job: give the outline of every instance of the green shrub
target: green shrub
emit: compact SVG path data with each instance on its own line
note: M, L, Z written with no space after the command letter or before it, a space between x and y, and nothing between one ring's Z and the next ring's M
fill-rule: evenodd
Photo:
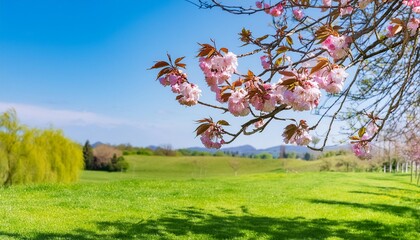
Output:
M78 179L80 171L84 166L82 150L81 147L64 136L61 131L52 129L42 130L27 127L20 124L14 110L10 110L0 115L0 185L11 186L9 185L42 182L72 182Z

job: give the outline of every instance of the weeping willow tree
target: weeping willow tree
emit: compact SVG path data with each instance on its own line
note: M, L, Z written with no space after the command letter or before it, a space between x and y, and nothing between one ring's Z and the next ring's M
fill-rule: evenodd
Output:
M48 182L62 182L67 183L77 180L81 169L83 169L83 158L80 146L65 137L61 131L50 129L44 130L29 128L19 123L15 110L10 110L0 115L0 184L6 186L17 184Z

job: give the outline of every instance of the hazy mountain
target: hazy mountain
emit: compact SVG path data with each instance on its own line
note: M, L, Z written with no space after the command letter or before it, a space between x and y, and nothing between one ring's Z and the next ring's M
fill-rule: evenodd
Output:
M274 157L278 157L280 152L283 147L286 153L290 153L293 152L302 157L305 153L309 153L313 155L318 155L323 153L318 151L314 151L308 148L303 146L289 145L281 145L263 149L257 149L250 145L244 145L242 146L232 147L228 147L222 148L218 150L213 149L209 149L202 147L194 147L188 148L189 150L213 153L217 151L221 151L225 152L232 153L239 155L244 155L242 154L248 155L255 154L253 155L259 154L264 152L272 154ZM324 152L333 151L344 150L348 150L351 148L347 145L335 145L333 146L327 146L324 148Z
M99 141L96 142L90 145L94 148L100 145L101 145L105 144Z

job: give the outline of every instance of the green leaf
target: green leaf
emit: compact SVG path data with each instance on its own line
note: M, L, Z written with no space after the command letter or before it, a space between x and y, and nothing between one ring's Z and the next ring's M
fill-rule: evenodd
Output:
M223 120L220 120L216 123L223 126L230 126L230 125L227 121Z
M280 46L276 51L277 54L281 54L288 51L289 49L289 47L285 46Z
M358 131L358 135L361 139L363 136L366 132L366 128L364 127L363 127Z

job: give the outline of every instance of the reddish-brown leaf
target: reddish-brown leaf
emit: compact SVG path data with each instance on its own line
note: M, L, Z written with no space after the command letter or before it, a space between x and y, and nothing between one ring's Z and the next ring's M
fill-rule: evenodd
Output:
M227 102L229 98L231 95L231 93L225 93L221 95L221 98L223 102Z
M351 135L350 140L360 140L360 138L356 136L352 136Z
M229 89L233 89L231 88L233 87L226 85L222 87L221 86L220 92L222 93Z
M221 48L220 51L226 53L226 54L230 51L226 48Z
M288 79L283 81L280 85L287 86L294 84L297 80L296 78L291 78L293 79Z
M242 85L242 80L238 80L232 83L232 87L234 88L238 87Z
M178 95L176 98L176 100L178 100L182 98L184 96L182 95Z
M295 73L291 71L279 71L279 73L285 76L294 77L296 77Z
M185 57L180 57L175 60L175 64L176 64L183 60Z
M159 73L158 74L156 79L158 79L164 75L169 73L169 71L170 73L172 69L170 67L166 67L166 68L161 69Z
M324 58L319 58L318 61L317 65L314 66L311 70L310 74L312 74L320 70L329 65L329 63L328 59Z
M159 68L171 65L167 62L163 61L160 61L156 62L150 69L149 67L149 71L151 69Z
M198 120L195 122L200 123L205 123L203 122L212 123L213 122L212 118L205 118L203 119Z
M208 130L211 125L212 124L206 123L204 123L200 125L196 128L195 132L196 130L196 136L198 136L202 134L206 131Z
M287 126L286 127L284 132L286 136L286 138L290 140L293 135L294 135L298 128L295 124L291 124Z
M176 66L182 68L186 69L184 68L186 68L186 64L182 63L176 63Z

